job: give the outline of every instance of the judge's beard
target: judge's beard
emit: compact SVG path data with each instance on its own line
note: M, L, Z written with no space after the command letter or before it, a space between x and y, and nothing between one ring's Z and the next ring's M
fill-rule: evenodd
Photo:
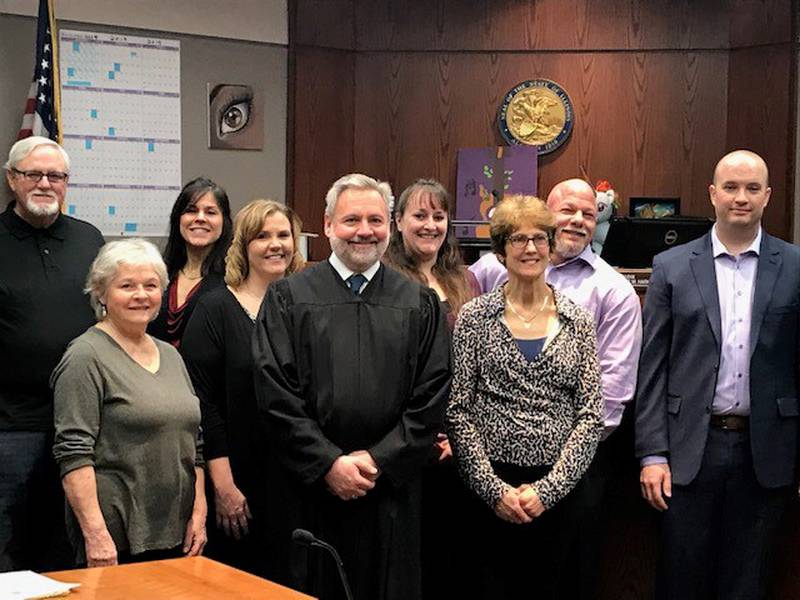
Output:
M350 269L355 272L362 273L377 262L378 262L388 247L388 237L366 248L355 248L345 240L332 236L330 239L331 248L334 254Z

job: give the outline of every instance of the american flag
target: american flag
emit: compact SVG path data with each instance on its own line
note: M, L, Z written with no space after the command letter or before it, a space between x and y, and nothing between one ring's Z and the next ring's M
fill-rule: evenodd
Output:
M60 93L57 51L57 35L52 0L40 0L39 5L36 48L36 63L21 126L17 140L34 135L46 137L61 142L60 107Z

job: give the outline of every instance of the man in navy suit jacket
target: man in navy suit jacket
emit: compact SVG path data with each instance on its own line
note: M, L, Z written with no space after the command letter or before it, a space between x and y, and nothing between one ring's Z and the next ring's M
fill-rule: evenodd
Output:
M663 512L661 565L658 583L659 597L684 600L713 598L752 600L765 597L770 565L769 552L796 479L799 416L798 399L798 360L800 293L800 249L763 232L760 219L770 197L767 166L760 156L741 149L724 156L717 165L709 191L717 222L706 236L657 255L643 311L644 327L636 410L636 453L641 462L640 482L643 496L656 509Z

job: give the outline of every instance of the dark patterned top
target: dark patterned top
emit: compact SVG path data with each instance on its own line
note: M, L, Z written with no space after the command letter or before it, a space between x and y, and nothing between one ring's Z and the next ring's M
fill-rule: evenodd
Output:
M170 282L162 298L162 302L159 313L155 319L149 324L147 331L152 336L169 343L179 349L186 326L190 319L198 300L210 291L225 286L223 275L212 271L203 277L200 281L187 295L182 305L178 306L177 301L177 285L178 277L177 272Z
M464 481L492 508L510 487L495 474L491 461L524 466L551 466L548 474L531 485L546 508L550 508L573 488L590 464L603 429L601 392L594 323L591 314L557 291L553 291L560 329L539 355L529 362L520 351L510 331L501 320L504 309L504 296L502 288L470 301L460 312L454 335L454 376L447 416L448 432Z

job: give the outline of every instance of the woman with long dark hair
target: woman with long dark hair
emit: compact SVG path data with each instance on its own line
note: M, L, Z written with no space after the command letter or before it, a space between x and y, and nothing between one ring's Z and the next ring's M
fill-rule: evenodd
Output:
M383 259L384 263L414 280L435 290L444 305L451 328L461 307L480 292L476 279L465 267L454 235L449 225L450 198L444 187L434 179L419 179L403 191L395 207L393 229L388 247Z
M184 329L199 298L208 291L224 285L224 259L232 238L232 224L229 201L225 190L210 179L199 177L188 182L181 191L172 208L169 224L169 234L164 254L169 280L169 284L156 319L151 324L147 332L179 348Z
M383 260L389 266L437 292L451 329L462 306L480 292L477 280L464 264L454 235L449 225L449 195L440 183L431 179L419 179L402 192L396 206L391 238ZM453 505L452 498L462 496L466 491L454 467L448 440L444 433L440 433L432 458L423 475L422 535L423 597L469 597L469 588L459 588L459 581L465 580L460 574L470 558L461 551L467 546L460 507Z

